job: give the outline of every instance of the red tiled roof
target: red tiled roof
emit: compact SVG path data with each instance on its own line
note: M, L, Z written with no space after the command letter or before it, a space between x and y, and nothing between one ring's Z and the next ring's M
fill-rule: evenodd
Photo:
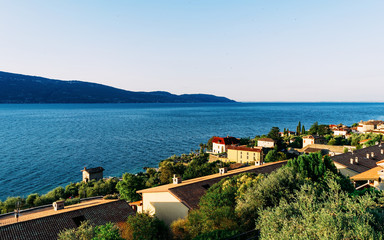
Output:
M226 138L218 137L214 137L212 141L212 143L221 144L229 145L238 144L239 142L239 140L237 138L233 137L224 137Z
M258 148L256 147L253 148L245 146L228 146L227 149L238 150L242 151L257 152L261 152L262 149L259 146Z
M129 203L130 206L136 206L134 205L138 206L142 206L142 200L138 201L132 202Z

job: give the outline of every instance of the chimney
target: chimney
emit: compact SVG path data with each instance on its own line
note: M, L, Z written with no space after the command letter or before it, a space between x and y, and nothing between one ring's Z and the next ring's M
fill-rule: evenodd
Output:
M182 181L181 177L176 177L176 175L175 173L172 179L173 179L173 184L180 184Z
M57 201L52 204L52 205L54 209L54 211L58 211L59 210L64 209L65 201Z
M354 159L352 158L350 158L350 164L353 165L354 161Z
M370 154L368 152L366 155L367 160L368 159L370 158Z
M223 168L219 168L219 174L222 175L226 173L227 173L227 168L225 167Z
M384 149L381 149L381 154L384 154Z
M375 155L374 152L371 152L371 156L373 159Z
M358 163L359 162L358 157L355 157L355 163Z

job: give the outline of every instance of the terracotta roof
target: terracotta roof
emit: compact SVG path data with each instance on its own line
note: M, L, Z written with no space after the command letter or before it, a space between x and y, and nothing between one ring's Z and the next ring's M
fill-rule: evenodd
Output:
M347 146L337 146L321 144L310 144L299 150L297 151L302 152L308 153L311 152L317 152L322 150L326 150L337 153L344 153L344 148Z
M276 142L272 139L270 138L262 138L258 139L258 141L262 141L271 142Z
M169 192L190 209L198 208L198 204L200 199L206 192L209 187L218 182L225 177L234 176L238 174L247 172L262 173L269 173L284 165L288 161L280 161L278 162L267 163L259 166L251 166L237 169L229 171L224 174L214 174L189 180L183 181L179 184L169 184L147 189L137 191L137 193Z
M101 167L98 167L94 168L85 168L82 170L80 171L85 171L89 173L97 173L102 172L105 170Z
M343 131L347 132L349 129L338 128L340 129L335 129L332 131Z
M373 139L364 139L366 140L362 140L358 143L365 143L372 140Z
M53 211L51 206L49 209L44 209L30 213L21 213L18 223L11 223L7 219L7 225L0 226L0 239L5 240L28 240L32 239L37 240L42 240L57 239L59 232L65 229L74 228L78 226L79 221L85 220L89 220L96 225L102 225L108 222L124 222L128 216L135 213L128 203L122 200L104 200L100 199L96 201L88 201L76 205L66 206L64 210ZM13 215L10 216L14 219Z
M253 147L241 146L228 146L227 149L238 150L242 151L257 152L261 152L262 150L262 148L260 147L255 147L251 148Z
M370 133L384 134L384 130L382 129L378 129L374 130L369 130L365 132Z
M308 153L315 153L323 150L321 149L308 147L307 149L307 146L305 150L303 150L303 152ZM300 150L299 151L300 153Z
M240 142L237 138L233 137L224 137L226 138L218 137L214 137L212 141L212 143L222 144L229 145L238 144Z
M332 156L331 159L335 162L345 166L359 173L365 172L366 171L377 166L377 162L384 159L384 154L381 154L381 149L384 149L384 145L383 144L381 148L380 145L376 145L372 146L356 150L352 153L349 152L338 155ZM350 164L350 160L351 158L355 159L355 157L358 157L358 163ZM371 154L373 152L375 157L371 157L367 158L367 154Z
M376 167L371 169L356 175L352 177L351 176L351 180L357 181L361 181L374 180L378 181L380 176L378 172L384 169L381 167Z
M376 162L377 165L382 164L384 164L384 160L383 160Z
M384 124L384 121L378 120L369 120L365 122L362 122L362 124L367 125L377 125Z
M130 206L136 206L134 205L138 206L142 206L142 200L138 201L132 202L129 203Z

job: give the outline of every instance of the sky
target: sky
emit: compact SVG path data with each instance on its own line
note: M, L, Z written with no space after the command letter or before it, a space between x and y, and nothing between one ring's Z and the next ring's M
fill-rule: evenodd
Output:
M0 71L10 72L66 80L78 80L98 83L133 91L168 91L175 94L194 93L206 93L246 102L282 102L353 101L384 102L384 1L380 0L263 0L230 0L116 0L112 1L90 0L33 0L0 0Z

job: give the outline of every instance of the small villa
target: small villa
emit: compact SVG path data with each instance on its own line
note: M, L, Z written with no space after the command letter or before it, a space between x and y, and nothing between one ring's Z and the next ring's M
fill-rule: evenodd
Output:
M358 127L357 126L357 131L361 133L371 132L372 131L384 129L384 121L378 120L370 120L363 122L364 121L360 121Z
M212 152L215 154L222 153L227 151L227 147L231 145L236 145L240 143L239 139L232 137L226 136L228 137L222 138L224 137L214 137L212 141Z
M227 153L227 161L231 162L242 163L256 162L259 166L261 164L263 160L262 147L257 147L237 146L228 146Z
M345 136L349 133L349 129L347 128L338 128L333 130L335 136Z
M85 166L83 170L80 170L84 173L82 174L83 180L84 182L88 182L94 179L96 180L100 180L103 179L103 173L104 169L101 167L91 168L87 169Z
M307 146L307 145L314 144L325 144L326 142L325 138L321 136L313 135L308 135L303 137L303 148Z
M269 148L274 148L275 144L275 141L273 139L269 138L260 138L259 140L258 138L257 145L258 147Z

